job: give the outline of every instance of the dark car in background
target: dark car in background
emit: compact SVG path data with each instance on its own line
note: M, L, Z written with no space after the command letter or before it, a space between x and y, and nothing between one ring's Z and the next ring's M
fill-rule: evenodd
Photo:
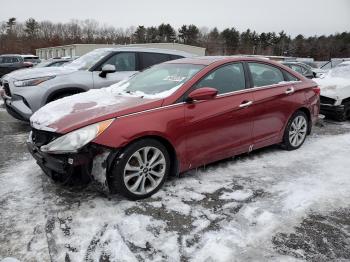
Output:
M24 68L29 68L36 64L40 62L40 60L37 56L29 55L8 54L4 55L0 55L0 77L4 76L4 75L16 70Z
M24 62L33 63L31 64L36 65L40 63L41 61L38 56L32 55L33 54L29 54L25 55L20 55L20 57L22 57L24 61Z
M310 79L316 77L316 74L309 65L306 64L301 62L282 62L283 65L287 66L293 70L301 74L305 77L310 78Z

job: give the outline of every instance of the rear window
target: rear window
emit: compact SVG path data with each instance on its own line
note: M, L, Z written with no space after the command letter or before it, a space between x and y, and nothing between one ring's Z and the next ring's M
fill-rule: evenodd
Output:
M144 69L163 62L171 60L171 58L169 54L153 53L140 53L140 55L142 63L142 69Z
M23 57L25 63L26 62L40 62L40 59L37 57Z

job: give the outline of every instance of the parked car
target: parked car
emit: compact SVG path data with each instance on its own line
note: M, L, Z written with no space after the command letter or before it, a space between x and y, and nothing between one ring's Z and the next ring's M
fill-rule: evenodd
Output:
M315 79L315 80L319 85L321 89L321 94L320 98L321 104L321 114L339 121L344 121L350 118L350 65L346 66L339 66L338 66L330 70L323 78Z
M67 59L51 59L44 61L43 61L35 66L35 68L48 67L59 67L65 65L70 62L74 60L70 58L65 58Z
M131 199L139 199L151 196L161 188L167 176L176 174L222 159L273 144L282 143L287 150L293 150L300 147L311 130L312 125L317 120L319 111L319 89L315 83L281 64L264 59L241 57L203 57L179 59L157 65L111 87L95 90L54 101L37 111L30 119L32 130L27 144L31 153L45 173L59 181L67 181L74 176L91 177L107 186L111 192L118 192Z
M63 97L93 89L105 87L129 77L137 72L142 70L155 64L170 60L186 57L190 57L194 55L185 52L162 49L120 47L122 48L109 48L97 49L61 67L50 67L36 68L18 71L8 74L2 78L3 86L5 93L4 99L7 111L14 117L21 120L28 121L32 114L45 104Z
M14 54L15 55L8 54L6 55L0 55L0 77L13 71L19 69L33 67L33 63L29 61L26 61L23 56Z
M316 73L313 72L311 67L301 62L282 62L282 64L289 67L293 70L299 73L308 78L312 78L316 77Z
M40 63L41 61L38 56L33 55L29 54L27 55L20 55L26 63L27 62L32 63L34 65L36 65Z

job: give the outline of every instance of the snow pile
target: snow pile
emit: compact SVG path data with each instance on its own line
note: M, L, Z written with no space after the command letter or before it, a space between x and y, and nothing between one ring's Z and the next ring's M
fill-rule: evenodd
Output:
M253 192L250 190L239 190L231 192L226 192L220 196L220 199L226 200L230 200L243 201L247 199L252 196Z

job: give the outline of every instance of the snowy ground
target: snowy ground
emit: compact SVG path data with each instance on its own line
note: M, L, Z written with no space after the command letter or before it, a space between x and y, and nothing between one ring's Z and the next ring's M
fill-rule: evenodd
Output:
M143 201L131 202L116 196L109 198L97 192L94 187L82 188L63 188L54 184L40 170L25 149L26 126L12 119L0 108L0 258L15 257L23 261L210 261L326 261L338 259L350 260L350 161L350 124L325 123L324 127L316 127L313 134L301 149L288 153L275 146L211 165L205 169L190 172L177 179L166 182L164 189L151 198Z

